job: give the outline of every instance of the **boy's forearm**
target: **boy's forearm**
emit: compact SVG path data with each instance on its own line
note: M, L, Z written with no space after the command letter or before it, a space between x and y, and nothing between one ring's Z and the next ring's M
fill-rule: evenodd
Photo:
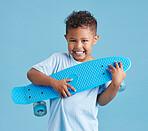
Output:
M27 72L27 77L33 84L37 85L52 86L53 82L54 82L57 80L53 78L48 76L37 70L33 68L31 69Z
M103 106L107 104L115 97L120 86L121 85L116 85L115 83L111 82L107 89L99 95L98 96L97 101L100 106Z

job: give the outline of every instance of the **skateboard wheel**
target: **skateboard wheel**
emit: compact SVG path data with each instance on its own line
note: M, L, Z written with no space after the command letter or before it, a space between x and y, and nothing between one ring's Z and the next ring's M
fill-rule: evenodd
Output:
M34 115L40 117L41 117L47 114L47 112L46 103L43 101L38 101L40 102L35 102L33 105Z
M121 92L125 90L126 88L125 81L122 81L122 82L118 90L118 92Z

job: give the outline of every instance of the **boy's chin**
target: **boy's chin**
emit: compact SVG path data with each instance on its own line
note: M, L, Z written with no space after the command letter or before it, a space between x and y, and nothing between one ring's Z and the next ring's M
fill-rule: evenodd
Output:
M73 53L71 53L71 54L76 61L81 62L85 62L86 54L85 53L81 55L77 54L79 55L77 55Z
M84 61L85 57L83 58L73 57L76 61L80 62L84 62L85 60Z

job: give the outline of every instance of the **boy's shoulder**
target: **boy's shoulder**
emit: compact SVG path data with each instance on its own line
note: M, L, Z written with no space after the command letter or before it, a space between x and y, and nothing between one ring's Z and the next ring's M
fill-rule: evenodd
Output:
M63 59L69 59L70 58L70 54L65 52L57 52L59 53L54 53L51 57L62 60Z
M58 57L63 56L61 57L66 57L70 54L69 53L63 52L56 52L58 53L54 53L53 55Z
M55 53L49 57L49 59L57 62L66 62L67 60L67 62L71 61L72 57L71 59L70 53L62 52L57 52L59 53Z

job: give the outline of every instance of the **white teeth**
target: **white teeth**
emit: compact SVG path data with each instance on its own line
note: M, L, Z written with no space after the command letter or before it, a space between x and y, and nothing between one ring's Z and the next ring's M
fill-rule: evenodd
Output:
M84 52L77 52L76 50L76 53L81 54Z

